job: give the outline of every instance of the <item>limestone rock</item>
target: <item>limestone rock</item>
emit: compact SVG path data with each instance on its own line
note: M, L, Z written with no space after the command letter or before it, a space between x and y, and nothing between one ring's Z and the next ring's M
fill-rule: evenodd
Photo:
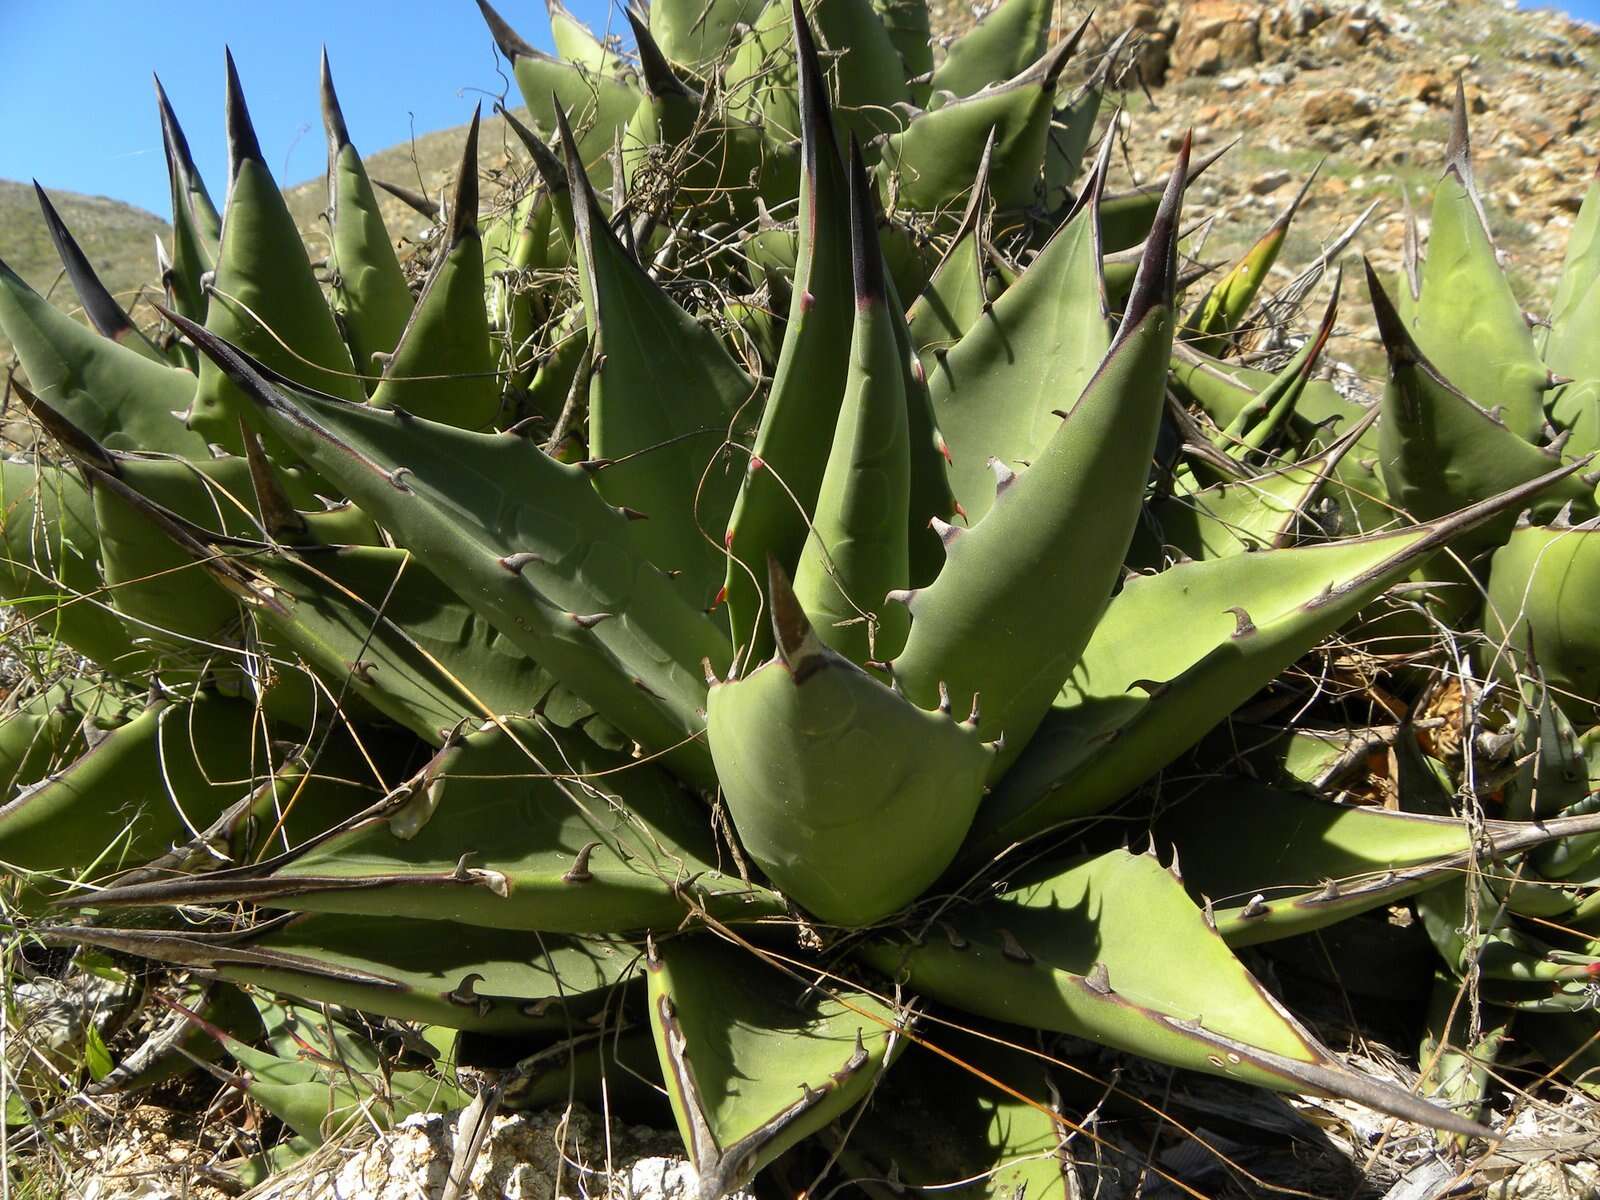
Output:
M498 1116L459 1196L472 1200L696 1200L698 1181L693 1167L682 1158L677 1135L643 1127L612 1126L608 1133L600 1117L576 1106L565 1113L554 1111ZM409 1117L387 1134L348 1150L326 1151L258 1193L258 1200L439 1200L454 1157L456 1116L434 1114ZM732 1200L753 1200L748 1193L740 1192Z
M1252 65L1261 61L1260 34L1261 6L1239 0L1198 0L1182 6L1180 27L1172 48L1172 62L1177 76L1213 75L1225 70Z

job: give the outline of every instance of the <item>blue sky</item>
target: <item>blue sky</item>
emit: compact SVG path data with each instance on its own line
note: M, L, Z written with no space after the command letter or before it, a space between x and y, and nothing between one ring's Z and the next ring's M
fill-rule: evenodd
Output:
M231 46L264 153L280 184L298 183L323 171L326 153L318 97L319 54L325 41L351 138L362 151L376 151L420 134L465 122L479 99L488 107L508 84L498 76L493 42L473 0L159 0L155 5L118 0L0 0L0 46L5 46L5 86L0 91L0 177L119 198L168 217L170 202L151 74L159 73L218 206L226 189L226 150L223 121L224 45ZM549 50L548 20L542 0L500 0L495 7L528 41ZM607 22L606 0L568 0L568 8L598 28Z
M476 100L488 101L506 86L497 74L493 44L472 0L164 0L152 6L119 0L0 0L0 45L6 46L6 84L0 95L0 179L38 179L46 187L110 195L166 216L170 207L150 72L159 72L217 202L224 194L226 157L222 123L223 46L232 46L264 151L281 184L297 183L321 172L325 155L317 97L318 54L325 41L352 138L364 151L374 151L423 133L466 121ZM500 11L531 43L549 49L548 21L541 0L502 0ZM567 0L573 11L596 27L626 24L603 0ZM1563 8L1600 21L1600 0L1567 0Z

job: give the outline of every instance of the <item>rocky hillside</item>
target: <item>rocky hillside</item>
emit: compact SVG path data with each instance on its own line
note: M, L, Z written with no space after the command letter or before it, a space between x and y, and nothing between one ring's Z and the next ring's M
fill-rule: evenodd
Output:
M1133 1L1104 12L1106 33L1131 26L1142 32L1136 83L1127 94L1129 166L1140 183L1160 176L1185 128L1205 150L1238 140L1226 157L1196 185L1195 202L1218 217L1198 254L1205 261L1224 261L1241 250L1291 199L1313 167L1322 166L1277 268L1281 277L1301 267L1374 200L1380 204L1352 247L1386 270L1399 267L1405 222L1402 195L1408 193L1420 215L1440 170L1458 73L1465 81L1471 114L1476 173L1503 258L1526 307L1540 312L1587 180L1600 161L1600 29L1553 11L1526 12L1499 0L1297 0L1272 5L1233 0ZM1351 296L1342 322L1357 339L1371 336L1364 297ZM1348 340L1336 352L1359 361L1374 361Z
M67 192L51 192L52 200L110 290L131 307L137 302L141 288L149 284L156 276L154 238L168 236L168 223L148 212L116 200ZM61 274L60 263L39 210L31 184L0 180L0 258L38 291L48 294L69 311L76 305L76 298ZM9 344L0 335L0 362L9 356Z

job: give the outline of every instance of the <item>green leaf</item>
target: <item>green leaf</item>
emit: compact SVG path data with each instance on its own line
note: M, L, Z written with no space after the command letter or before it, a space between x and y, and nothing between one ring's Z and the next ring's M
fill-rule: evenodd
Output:
M100 542L95 523L93 500L77 471L43 462L0 459L0 593L18 617L31 621L40 635L61 641L113 673L131 676L149 668L151 658L145 649L130 645L128 629L108 605L100 572Z
M1286 209L1221 279L1211 286L1184 321L1187 342L1195 351L1221 357L1230 347L1233 337L1248 314L1287 237L1290 225L1315 176L1314 171Z
M1087 20L1062 42L1006 82L915 116L902 132L891 133L882 147L879 169L880 182L890 209L939 214L959 200L971 185L971 164L978 160L992 132L994 145L990 184L998 208L1005 210L1024 208L1034 203L1040 191L1056 85L1059 75L1086 28Z
M761 661L769 647L762 609L765 602L761 589L769 554L785 564L798 561L826 468L848 371L853 322L849 184L836 142L826 86L806 16L794 0L793 17L796 32L801 115L802 181L799 197L799 239L793 275L792 299L780 354L744 480L728 524L727 600L734 644L744 648L743 661Z
M14 872L35 872L34 885L56 891L58 884L105 880L119 871L142 865L175 841L204 829L232 802L252 790L269 767L253 707L213 697L200 697L185 705L159 698L130 722L105 734L77 761L0 807L0 861Z
M561 731L551 723L512 719L448 744L407 787L330 835L260 866L133 886L96 896L97 904L145 904L238 898L288 910L445 920L493 928L595 935L674 925L702 904L721 920L756 919L778 911L775 895L722 873L703 809L660 769L601 749L582 732Z
M1424 1094L1476 1121L1484 1115L1491 1074L1510 1036L1510 1014L1489 1008L1482 1014L1488 1018L1479 1029L1473 1018L1477 1008L1463 985L1442 972L1436 972L1429 1001L1424 1034L1418 1053ZM1456 1150L1465 1149L1463 1138L1449 1139Z
M1551 303L1549 330L1542 347L1546 364L1555 374L1590 380L1600 378L1600 352L1592 335L1600 305L1600 172L1592 177L1569 236L1560 279Z
M929 7L926 0L872 0L872 4L900 58L902 79L906 80L911 102L926 106L930 85L924 77L931 75L934 67Z
M692 779L709 777L709 755L693 737L701 728L705 691L702 658L725 670L731 650L710 619L684 602L671 581L641 555L627 516L597 496L584 469L556 462L518 434L480 434L307 392L288 393L232 348L185 323L182 327L208 356L223 364L254 406L253 418L274 431L321 475L333 482L514 643L635 740L659 751Z
M1548 526L1519 525L1492 558L1484 618L1486 666L1516 687L1516 662L1510 653L1530 646L1557 702L1579 726L1593 723L1600 699L1600 616L1589 599L1600 585L1600 519L1574 525L1564 520Z
M13 700L0 719L0 800L9 800L17 791L65 768L87 748L87 741L125 723L133 714L134 704L115 687L94 680L65 679L20 700Z
M331 232L329 262L333 310L350 348L357 372L369 378L365 388L370 392L376 384L369 377L379 374L374 357L393 353L413 309L413 300L361 158L349 138L324 48L321 70L321 93L323 117L328 141L328 188ZM193 314L180 306L179 311L193 319Z
M155 84L171 193L173 231L171 265L163 274L170 304L190 320L201 321L206 316L207 298L201 280L213 268L220 244L221 221L195 164L186 138L158 77Z
M939 877L957 853L982 796L992 753L980 743L972 721L957 725L947 706L926 712L822 643L774 562L770 584L778 654L746 677L710 689L708 735L721 786L742 845L782 891L822 920L845 925L866 925L912 902Z
M548 695L552 681L514 645L405 551L383 547L338 547L324 551L275 551L252 559L250 566L265 576L274 604L260 604L256 613L274 647L304 658L337 693L347 686L381 712L436 746L463 720L531 712Z
M1458 77L1456 103L1444 174L1434 192L1428 247L1414 319L1415 340L1440 374L1483 409L1501 409L1507 430L1530 442L1539 435L1544 417L1542 398L1549 374L1539 358L1529 326L1499 264L1473 178L1464 89Z
M564 60L601 73L615 73L623 64L617 53L608 47L559 0L546 0L551 29L551 35L557 54Z
M1001 475L1002 498L976 526L947 538L947 561L937 580L909 597L912 626L905 650L893 664L894 676L912 701L930 708L946 684L956 710L968 711L981 697L983 738L1005 737L995 765L1003 771L1027 743L1076 663L1120 575L1140 508L1163 406L1173 327L1171 305L1176 256L1177 221L1186 151L1173 172L1157 233L1152 235L1135 292L1116 338L1075 406L1025 472Z
M702 76L709 76L732 42L734 26L753 25L764 7L764 0L656 0L649 7L649 31L664 54L671 62Z
M1476 855L1483 862L1499 861L1574 834L1595 820L1567 819L1553 830L1527 822L1491 821L1479 836L1460 819L1341 804L1236 778L1211 783L1161 813L1153 829L1158 844L1171 843L1190 895L1206 900L1216 927L1230 946L1242 946L1300 934L1403 899L1460 876Z
M833 52L829 64L836 119L844 131L866 141L900 128L903 120L895 107L911 101L899 51L870 0L817 0L808 11L822 45ZM795 8L788 0L770 0L735 50L722 82L728 110L737 119L763 126L774 141L782 142L804 137L806 99L799 95L806 51L796 44Z
M372 1124L382 1130L416 1112L443 1112L464 1107L472 1096L431 1072L387 1068L372 1043L311 1009L287 1009L288 1022L268 1032L282 1049L257 1049L232 1037L225 1040L229 1053L247 1072L244 1091L313 1146L359 1124Z
M1497 495L1548 473L1561 460L1527 441L1501 418L1452 385L1411 337L1369 265L1367 278L1380 331L1389 361L1389 380L1382 402L1384 416L1379 425L1380 465L1389 498L1415 520L1426 520ZM1577 477L1564 477L1532 500L1533 514L1548 519L1569 501L1592 513L1594 505L1590 487ZM1465 557L1506 540L1516 513L1508 512L1455 545Z
M374 407L396 407L420 417L471 430L486 430L500 411L500 386L498 364L490 339L483 287L483 248L476 221L478 202L477 164L478 114L475 108L448 211L450 218L432 269L372 399Z
M114 1068L114 1063L97 1026L92 1023L86 1027L85 1066L94 1082L99 1082L107 1077Z
M1131 578L1111 602L1043 726L980 813L972 853L996 848L1106 807L1149 778L1153 769L1176 758L1237 706L1463 530L1523 503L1557 475L1553 474L1438 522L1388 534L1182 564L1157 575Z
M34 188L48 232L56 249L66 275L79 299L82 313L97 332L151 361L166 366L166 356L133 323L99 278L85 254L72 235L42 187L35 181Z
M934 71L931 87L933 93L947 92L958 99L1013 78L1032 64L1046 51L1054 9L1046 0L1006 0L949 45L943 63Z
M610 230L563 126L567 173L571 184L585 314L596 363L589 390L590 453L600 461L594 487L608 501L643 513L638 540L657 567L675 576L686 604L703 611L711 609L726 575L726 556L721 542L742 476L743 461L734 461L724 444L745 442L754 420L756 384L731 358L715 333L688 314L633 259Z
M601 187L610 183L609 156L617 134L625 128L640 102L638 90L630 83L611 74L610 70L597 70L579 63L569 63L535 49L517 34L485 0L478 0L479 8L502 55L512 64L514 76L536 128L548 138L557 129L557 110L563 111L579 134L576 146L591 176Z
M1319 423L1344 436L1361 424L1363 431L1349 453L1339 459L1326 493L1338 503L1344 533L1374 533L1393 526L1396 514L1388 502L1379 465L1379 435L1369 419L1372 408L1340 396L1329 381L1312 379L1304 383L1286 430L1293 445L1308 444L1317 438L1315 427ZM1171 380L1174 391L1187 402L1200 406L1220 429L1227 427L1276 379L1273 373L1195 354L1180 343L1175 346Z
M175 545L136 504L98 481L92 492L107 594L137 644L150 645L164 670L187 668L198 671L217 654L218 644L238 642L229 632L240 621L238 604L189 553ZM236 534L248 520L251 481L243 458L220 458L189 462L181 460L112 460L114 475L139 495L189 521Z
M758 217L758 199L789 200L798 185L798 156L794 147L776 143L763 129L719 108L708 120L707 98L678 75L639 15L630 9L626 13L634 32L645 90L623 137L621 156L630 194L664 187L676 209L694 208L698 220L713 222L721 215L740 225Z
M598 1014L630 976L641 954L625 942L496 929L410 917L315 914L270 921L256 931L216 933L55 926L48 935L56 940L72 940L217 974L220 978L319 1004L344 1006L399 1020L500 1035L564 1033Z
M856 144L851 142L851 223L856 315L839 418L810 530L796 570L794 591L802 608L820 625L820 640L856 664L890 660L903 648L909 621L904 605L884 603L887 594L909 586L909 517L910 453L906 365L894 327L883 263L874 231L874 202Z
M1253 452L1258 452L1275 443L1293 422L1298 404L1307 389L1312 371L1333 330L1337 315L1342 279L1342 268L1336 276L1330 300L1315 336L1309 338L1263 389L1241 409L1223 431L1212 439L1212 445L1242 463Z
M949 352L978 321L995 298L990 294L991 280L986 260L989 213L988 175L992 158L992 141L985 149L963 218L924 288L906 311L906 321L911 341L925 378L936 372L941 356Z
M682 1140L697 1172L702 1196L721 1196L746 1184L758 1171L792 1145L842 1115L866 1097L891 1051L898 1022L895 1012L869 994L831 985L812 987L756 960L754 953L704 938L675 938L660 945L647 965L652 1028Z
M1171 551L1195 559L1214 559L1262 549L1287 547L1341 460L1354 443L1348 438L1314 458L1248 478L1221 482L1187 494L1175 494L1149 502L1127 558L1130 566L1141 571L1161 569Z
M1152 856L1113 851L1060 870L1048 878L977 906L952 910L916 944L870 943L861 951L867 959L924 994L990 1018L1068 1033L1169 1064L1282 1091L1340 1096L1435 1127L1477 1133L1479 1126L1422 1102L1400 1088L1353 1074L1281 1007L1240 964L1173 874Z
M242 348L291 379L353 401L364 401L366 392L314 276L296 226L264 160L245 102L231 54L227 56L227 113L231 176L222 238L205 323L207 332ZM203 359L187 422L206 439L238 452L242 447L237 423L247 406L237 387L215 363Z
M950 487L970 523L978 524L994 504L996 485L991 459L1016 472L1041 458L1062 421L1062 410L1070 410L1100 369L1111 343L1100 260L1093 198L1098 192L1098 175L1085 194L1087 200L1055 234L1020 277L991 305L968 281L959 308L979 300L980 311L958 342L929 367L929 391L937 424L948 450ZM966 319L965 312L950 314L954 320Z
M111 447L203 458L206 454L204 439L184 426L182 414L194 392L195 378L190 372L153 361L117 342L99 335L40 297L5 263L0 260L0 328L12 344L32 389L99 441Z

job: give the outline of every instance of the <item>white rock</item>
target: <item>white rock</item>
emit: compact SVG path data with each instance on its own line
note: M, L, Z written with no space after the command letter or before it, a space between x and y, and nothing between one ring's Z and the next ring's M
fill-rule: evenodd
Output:
M608 1135L602 1120L576 1106L566 1114L554 1111L497 1117L460 1195L471 1200L697 1200L698 1178L692 1166L680 1156L675 1135L643 1127L612 1126ZM365 1144L310 1162L257 1192L258 1200L439 1200L455 1153L456 1114L412 1116L388 1133ZM749 1193L739 1192L734 1200L754 1200Z

